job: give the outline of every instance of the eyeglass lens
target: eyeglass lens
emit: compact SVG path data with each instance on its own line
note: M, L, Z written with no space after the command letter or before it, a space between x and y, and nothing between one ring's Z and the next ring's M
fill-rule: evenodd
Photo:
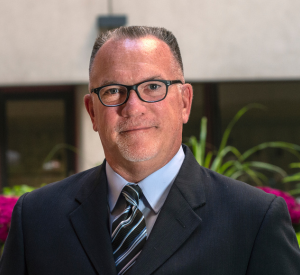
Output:
M137 89L140 96L143 100L148 101L157 101L163 99L167 91L167 87L165 83L158 81L148 81L142 83L138 85ZM120 85L111 85L102 88L99 92L99 95L103 103L107 105L115 105L124 103L126 99L127 95L127 87Z

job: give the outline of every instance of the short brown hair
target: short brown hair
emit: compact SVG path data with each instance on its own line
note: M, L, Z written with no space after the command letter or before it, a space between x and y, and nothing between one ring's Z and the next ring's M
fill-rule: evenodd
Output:
M164 28L159 27L137 26L128 26L126 27L122 26L122 27L102 33L98 36L94 44L90 60L89 72L91 72L92 65L95 57L98 51L103 45L107 41L112 38L121 39L129 38L134 39L141 38L150 35L155 37L161 40L166 43L169 47L175 59L178 63L183 74L183 64L181 55L178 43L173 33Z

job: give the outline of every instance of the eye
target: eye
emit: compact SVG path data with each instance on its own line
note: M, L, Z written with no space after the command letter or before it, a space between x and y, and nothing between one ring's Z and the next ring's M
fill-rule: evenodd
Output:
M106 96L106 97L110 96L114 96L123 95L124 93L124 89L121 88L123 87L107 87L103 89L102 88L101 95L102 96ZM126 94L126 91L125 92Z
M150 90L156 90L160 88L161 86L155 83L151 83L153 84L149 84L148 86Z
M116 94L120 92L118 88L113 88L109 89L105 92L108 94L112 95Z

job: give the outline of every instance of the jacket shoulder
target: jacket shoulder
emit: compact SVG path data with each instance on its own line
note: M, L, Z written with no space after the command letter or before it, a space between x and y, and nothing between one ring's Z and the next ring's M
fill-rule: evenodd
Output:
M96 179L98 178L102 168L102 165L95 167L90 169L73 175L66 178L60 181L48 184L47 185L33 191L25 194L23 201L23 205L30 209L32 208L36 210L40 208L43 209L50 205L56 205L65 204L65 205L69 202L75 202L75 198L77 193L82 189L86 188L86 192L90 192L90 194L99 182Z
M202 202L206 201L210 205L218 205L219 208L223 207L228 209L234 206L236 208L243 209L251 207L257 208L257 210L262 209L266 209L276 197L275 195L267 193L255 187L245 183L225 176L199 165L189 148L185 146L184 148L186 156L182 166L182 168L178 176L180 177L182 183L181 188L185 193L189 194L189 198L193 198L195 202L197 196Z
M255 204L259 207L264 206L262 205L268 206L276 197L275 195L267 193L255 187L243 182L227 177L216 172L203 167L200 167L207 176L210 179L206 182L204 184L207 196L219 196L225 198L228 202L233 201L242 205L249 204L253 205Z

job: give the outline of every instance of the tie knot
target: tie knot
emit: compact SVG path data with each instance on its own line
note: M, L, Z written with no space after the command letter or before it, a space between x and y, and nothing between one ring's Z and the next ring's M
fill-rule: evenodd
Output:
M139 200L142 195L142 191L140 187L137 185L128 184L123 188L122 193L126 200L126 201L132 205L138 206L139 204Z

